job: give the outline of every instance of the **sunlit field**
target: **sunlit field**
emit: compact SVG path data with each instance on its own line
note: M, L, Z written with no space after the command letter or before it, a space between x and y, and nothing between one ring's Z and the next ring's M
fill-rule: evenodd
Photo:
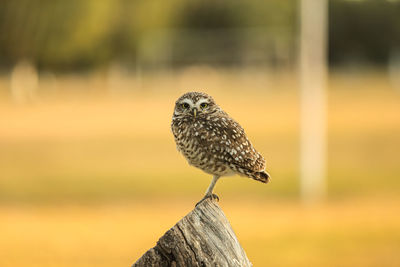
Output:
M26 103L15 103L10 95L8 77L0 78L0 266L129 266L157 241L159 237L194 207L195 203L201 198L211 179L209 175L189 166L176 149L169 127L175 100L189 89L209 92L220 105L244 127L253 144L267 158L267 168L272 177L271 183L265 185L252 180L236 177L223 178L217 185L215 192L220 196L220 203L248 256L254 266L400 266L400 160L400 89L382 73L353 74L333 73L328 81L328 155L327 192L325 200L313 206L302 205L299 194L299 97L296 76L289 74L253 72L223 72L193 69L181 72L139 77L120 77L116 82L101 74L82 76L46 76L40 80L37 95Z
M400 218L398 211L400 201L392 199L362 199L355 201L334 202L311 208L307 208L293 202L243 200L237 201L223 198L220 204L224 210L249 258L255 266L399 266ZM28 207L2 207L0 218L1 233L0 246L1 266L91 266L129 266L148 249L154 246L157 239L193 206L189 199L178 201L156 201L156 202L87 206L82 207L74 206Z

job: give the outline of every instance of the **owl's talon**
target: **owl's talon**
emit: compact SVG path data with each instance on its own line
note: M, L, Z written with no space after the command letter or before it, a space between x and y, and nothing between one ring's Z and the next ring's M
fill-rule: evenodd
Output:
M215 201L219 202L219 198L218 195L214 194L211 195L212 200L217 200Z
M205 200L209 198L212 200L217 200L215 201L219 202L219 198L218 195L214 194L209 194L211 195L206 195L198 202L197 202L195 206L197 207L197 206Z

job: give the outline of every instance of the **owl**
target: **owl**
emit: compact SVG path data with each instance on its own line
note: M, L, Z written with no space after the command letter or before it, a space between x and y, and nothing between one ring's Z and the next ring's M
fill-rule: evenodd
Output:
M213 98L207 94L200 92L188 92L183 95L176 101L172 119L171 127L178 150L182 153L190 165L194 166L213 176L213 178L207 190L205 195L197 204L208 198L217 199L219 198L212 192L217 181L220 177L234 175L236 174L254 179L263 183L267 183L269 179L269 175L265 170L266 165L265 160L261 154L257 152L247 137L242 127L216 104Z

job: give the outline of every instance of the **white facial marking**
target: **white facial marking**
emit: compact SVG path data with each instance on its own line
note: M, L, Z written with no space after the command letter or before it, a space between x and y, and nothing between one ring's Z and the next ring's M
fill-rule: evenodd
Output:
M207 103L208 105L208 99L202 98L204 99L200 99L196 104L196 107L200 110L201 109L200 106L202 103Z
M189 104L191 108L195 105L194 104L192 100L188 98L183 99L180 103L182 104L185 103Z
M191 99L187 98L186 98L179 102L179 105L181 105L185 103L189 104L190 108L189 106L189 109L192 109L194 105L193 101ZM178 115L184 113L185 111L182 112L177 109L174 112L175 115Z

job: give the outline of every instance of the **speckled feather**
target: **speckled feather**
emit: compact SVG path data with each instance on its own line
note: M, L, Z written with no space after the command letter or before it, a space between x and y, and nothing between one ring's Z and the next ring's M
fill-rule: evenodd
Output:
M183 94L176 102L171 128L174 135L178 150L183 154L190 164L201 169L207 173L222 176L237 174L246 176L265 183L268 181L269 176L265 171L265 159L254 148L248 139L242 127L216 104L212 97L204 93L194 92ZM200 110L196 116L195 116L180 106L185 103L195 106L203 102L207 103L207 108Z

